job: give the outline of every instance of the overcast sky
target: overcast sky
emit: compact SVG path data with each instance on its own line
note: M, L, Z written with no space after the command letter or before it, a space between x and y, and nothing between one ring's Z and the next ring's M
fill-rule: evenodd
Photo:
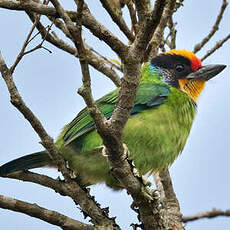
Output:
M189 215L215 208L220 209L230 209L230 200L229 165L230 159L229 148L230 104L229 100L230 78L230 71L228 66L219 76L208 83L198 103L198 112L190 135L183 153L176 161L170 169L175 190L181 206L181 210L184 215ZM77 90L81 85L81 75L78 60L46 43L45 46L51 50L52 54L42 50L37 51L25 57L16 69L14 77L18 88L26 103L38 117L50 135L55 138L67 122L71 121L84 106L82 98L77 94ZM8 161L23 155L37 151L42 149L37 135L25 119L9 102L9 95L4 82L0 77L0 165ZM175 16L177 23L177 48L192 50L195 44L201 40L207 34L214 22L222 1L218 0L185 0L184 5ZM0 194L31 202L62 213L79 220L83 220L80 212L70 199L62 197L50 190L34 184L0 178ZM0 26L1 30L0 43L0 49L8 65L12 65L31 26L31 22L23 12L10 11L0 9ZM92 186L92 194L96 194L96 199L105 207L110 205L110 216L117 216L117 222L125 229L130 229L129 224L137 221L134 213L129 210L130 198L125 192L114 192L103 185ZM20 228L37 230L41 229L52 230L59 228L28 216L6 210L0 209L0 221L1 229L12 230ZM230 218L221 217L210 220L201 220L186 225L187 230L207 229L211 230L222 229L230 229ZM113 84L98 72L91 70L95 98L100 97L114 88ZM101 8L99 1L88 1L94 15L118 36L124 39L120 32ZM224 19L220 26L219 30L203 51L196 54L200 57L219 40L230 33L229 23L230 19L230 8L225 11ZM230 66L230 41L203 63L205 64L225 64ZM86 41L98 51L110 58L117 58L104 43L95 39L86 31L85 35ZM55 178L59 175L53 170L38 170L38 172L47 173ZM39 37L34 42L33 46L41 41ZM71 10L71 4L65 7Z

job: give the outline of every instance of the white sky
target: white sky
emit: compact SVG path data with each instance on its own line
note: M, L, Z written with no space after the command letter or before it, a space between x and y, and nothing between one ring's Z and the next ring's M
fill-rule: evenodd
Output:
M223 209L230 209L229 195L230 191L229 176L229 140L230 112L229 105L230 71L228 67L216 78L210 81L199 101L198 108L198 113L188 141L182 155L176 161L170 169L173 180L175 191L180 202L182 213L188 215L214 208ZM56 137L63 126L73 118L84 106L83 101L76 91L81 85L81 75L78 60L46 43L46 47L52 50L52 55L42 49L25 57L16 69L14 77L18 88L27 104L39 118L50 135ZM0 164L26 154L41 150L38 137L23 117L9 102L9 96L4 82L0 77L0 106L1 110L0 117ZM220 0L205 1L193 0L186 0L182 9L178 11L175 18L178 24L177 48L190 49L206 35L215 21L216 16L221 4ZM81 214L70 199L62 197L50 190L34 184L21 182L13 180L0 178L0 194L9 196L35 203L78 219L82 220ZM0 26L1 30L0 43L0 49L8 64L12 64L21 47L27 33L32 25L24 12L9 11L0 9ZM111 216L117 216L117 220L124 229L130 229L129 224L137 221L134 214L129 210L130 197L124 192L114 192L102 185L92 187L92 193L96 195L96 199L105 207L109 205ZM0 217L1 229L10 230L21 228L26 229L42 229L51 230L59 228L23 214L0 209ZM203 220L187 224L186 229L229 229L230 218L220 218L209 220ZM98 98L113 89L113 84L96 71L92 70L93 88L95 97ZM203 64L225 64L230 66L230 41L218 51L206 60ZM111 23L110 19L101 8L99 1L88 1L93 13L119 37L120 31ZM196 54L201 57L207 49L212 47L216 41L221 39L229 33L230 8L225 11L225 16L218 32L206 47L204 51ZM87 42L97 50L110 58L117 58L102 42L94 39L87 31L85 35ZM39 170L39 172L48 173L54 177L58 175L55 171ZM36 44L41 41L37 37Z

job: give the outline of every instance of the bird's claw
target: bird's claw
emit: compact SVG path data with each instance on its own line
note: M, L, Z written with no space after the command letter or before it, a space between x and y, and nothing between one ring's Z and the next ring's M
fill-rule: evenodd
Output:
M108 157L107 150L105 146L102 146L102 148L101 152L102 156L106 157L107 159Z

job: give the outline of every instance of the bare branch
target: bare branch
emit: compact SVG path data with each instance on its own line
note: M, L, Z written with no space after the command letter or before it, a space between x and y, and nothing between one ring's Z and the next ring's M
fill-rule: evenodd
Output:
M184 217L182 219L183 222L186 223L188 222L197 220L205 218L213 218L222 216L229 217L230 217L230 210L223 211L221 210L214 209L210 211L209 211L196 214L192 216Z
M123 18L122 15L121 7L118 1L119 6L114 6L115 2L116 1L106 0L100 0L100 1L103 6L107 11L112 19L118 26L123 33L125 34L128 39L132 42L134 41L134 36L126 24L126 23Z
M138 0L134 0L134 2L136 6L137 13L139 21L139 24L141 24L145 21L145 17L150 13L151 9L151 1L149 0L144 0L140 1Z
M136 12L133 6L133 2L132 0L128 0L127 4L126 2L128 8L132 24L132 30L133 30L136 35L138 31L138 25L136 16Z
M17 179L22 181L31 182L53 189L56 192L63 196L68 196L75 200L74 193L74 191L71 191L69 184L64 181L56 180L50 177L29 171L20 171L12 173L6 175L1 176L5 178Z
M23 181L30 182L44 186L50 188L61 195L62 196L68 196L72 198L77 205L77 202L76 197L80 197L78 198L83 200L78 204L82 207L82 202L83 204L89 205L89 209L94 209L94 208L91 204L86 201L84 197L81 197L81 193L78 193L74 187L73 189L72 184L71 184L65 181L61 181L60 179L54 179L45 175L43 175L29 171L18 171L20 172L15 172L2 177L16 179ZM89 190L88 188L84 190L88 195L88 199L92 200L92 203L95 202L94 197L90 197L89 194ZM114 230L115 230L119 229L115 223L114 226ZM105 211L102 209L104 213L105 217L107 215L107 211ZM86 213L84 209L82 209L85 215L89 214L87 213ZM99 217L98 213L94 213ZM98 203L98 207L100 207Z
M93 35L94 35L101 40L102 40L122 59L124 59L125 58L127 53L128 47L123 43L113 34L104 26L97 21L92 15L86 3L84 3L84 8L82 14L82 24L91 31Z
M47 133L44 129L41 123L28 107L26 106L19 93L13 80L13 76L12 76L10 71L6 65L0 52L0 71L5 82L8 88L11 98L11 102L24 116L30 123L33 128L41 139L43 144L49 152L52 158L58 167L58 168L62 173L68 184L69 184L74 195L74 201L82 207L83 211L91 217L92 221L95 225L104 226L105 224L109 226L116 226L115 221L111 219L105 214L91 197L87 194L85 190L80 187L75 181L71 179L69 171L66 167L66 165L57 148L53 142L53 140ZM119 230L119 227L115 228Z
M151 36L149 32L154 30L160 20L160 18L165 2L163 1L156 1L155 9L148 16L144 25L139 31L134 43L131 47L124 61L124 76L122 80L121 88L118 100L113 114L110 120L106 122L109 132L100 132L100 129L97 129L102 137L104 145L106 146L109 162L112 169L112 172L115 176L127 190L129 194L133 197L135 205L139 208L140 218L145 229L162 229L162 223L158 208L157 200L149 189L141 182L140 178L134 175L133 171L133 167L127 160L128 150L123 145L121 139L122 131L129 117L130 112L133 106L141 72L141 66L142 58L146 45ZM141 34L141 30L145 33Z
M168 44L170 49L175 49L176 47L176 34L177 32L175 28L176 24L176 23L173 22L172 14L168 21L168 27L170 31L170 43Z
M146 61L157 55L158 51L158 49L163 40L163 33L168 21L172 15L175 7L176 0L169 0L166 5L163 12L160 22L157 27L150 42L146 51L145 57L145 61Z
M160 193L160 196L163 207L162 212L161 210L164 219L164 223L166 227L166 229L171 229L182 230L184 229L182 225L181 224L182 219L182 215L180 211L180 207L174 191L173 188L172 183L168 169L164 169L158 173L154 174L154 178L157 188Z
M119 131L119 136L121 136L122 131L129 117L131 109L133 107L137 89L139 82L139 78L141 74L141 65L144 53L148 42L151 38L152 32L153 34L160 20L163 9L165 5L165 0L156 0L154 9L146 19L145 25L139 29L137 36L128 53L129 55L126 54L126 60L124 60L124 72L125 74L122 82L120 94L118 100L117 105L111 118L113 129ZM123 148L120 143L121 150Z
M21 50L14 63L10 69L11 73L13 73L17 65L25 54L24 53L26 48L30 41L31 36L34 30L39 19L37 18L36 17L35 21L32 26L29 32L23 45Z
M141 25L141 26L139 29L138 33L134 42L133 47L135 47L135 53L136 51L139 55L143 53L143 51L145 51L157 27L158 26L162 16L162 13L165 7L166 1L167 0L156 0L155 3L154 8L151 13L145 16L145 24ZM141 58L143 61L143 56ZM170 1L174 1L176 0L172 0Z
M82 69L83 79L83 86L79 91L84 98L88 107L89 112L94 119L98 132L101 136L108 152L108 158L114 174L132 196L136 205L140 208L140 218L146 229L162 229L161 220L155 198L150 190L141 182L140 178L134 175L132 165L127 160L127 151L124 151L121 139L121 135L123 127L122 126L114 127L115 119L122 121L123 111L119 111L121 117L112 117L108 122L103 116L98 109L92 97L90 85L90 77L87 62L85 55L84 44L80 33L81 29L80 24L81 26L80 17L77 21L77 29L72 23L68 16L64 11L59 3L55 0L51 0L58 12L66 23L68 29L75 40L75 44L78 50L80 60ZM132 64L129 69L124 78L129 74L132 74L132 78L135 76L140 76L141 64L136 58L132 61L138 62L134 69ZM127 97L131 97L127 91L132 89L130 89L123 83L122 87L126 86L126 95L119 94L127 102ZM124 109L126 113L128 107L129 111L133 106L125 102ZM138 80L130 85L137 87ZM136 90L130 94L132 95L134 100ZM77 1L78 5L80 9L80 3L83 4L83 1ZM128 119L129 112L126 115Z
M122 72L122 71L121 67L117 65L108 59L104 56L102 55L91 47L89 47L85 42L85 48L86 48L88 52L88 55L87 54L86 59L89 54L91 56L89 53L91 51L96 54L102 59L105 60L103 61L112 67L110 68L114 68ZM71 35L66 27L66 26L61 20L53 18L54 17L49 17L49 18L55 25L57 27L70 39L72 40L72 36ZM117 76L118 79L116 79L115 84L115 85L120 86L120 78ZM90 65L90 60L88 57L88 61ZM112 81L114 81L113 78ZM116 83L119 82L119 84Z
M1 195L0 196L0 206L1 208L10 210L26 214L32 217L34 217L42 220L46 222L60 227L64 230L93 230L93 227L89 225L85 224L81 222L68 217L55 211L49 210L37 205L38 204L33 204L19 200L8 197Z
M33 128L42 140L42 143L50 153L52 157L57 163L58 167L63 174L66 179L70 179L69 175L68 170L65 166L65 162L64 161L58 152L58 150L55 145L54 146L53 140L47 133L38 119L32 112L25 104L19 93L13 80L13 77L10 70L8 68L0 52L0 71L9 91L11 99L11 103L21 112L30 123Z
M103 126L105 119L103 115L102 115L93 99L92 94L91 87L91 83L88 65L88 62L86 56L86 52L82 38L81 32L82 24L82 20L84 1L80 1L82 0L77 1L78 5L78 16L76 19L77 23L76 27L64 10L58 1L54 0L51 0L51 1L59 14L62 17L66 24L67 28L69 31L71 35L75 45L78 51L78 55L81 66L83 77L83 85L84 86L79 89L79 95L80 93L83 97L89 109L90 113L93 117L95 121L96 125L102 128L105 126Z
M193 52L196 53L203 48L206 43L210 40L219 28L219 25L223 17L223 14L228 4L227 0L223 0L222 3L220 11L217 17L216 21L208 35L199 43L194 46L194 48Z
M211 49L207 51L207 52L201 59L202 62L204 60L211 55L217 50L226 42L230 39L230 34L228 34L225 38L217 42L215 46Z
M38 49L43 48L42 45L44 43L45 39L38 45L34 48L26 52L25 51L25 50L28 45L38 34L37 34L31 38L33 32L36 27L36 25L39 21L40 19L40 15L37 15L33 24L26 38L25 42L24 42L21 50L16 59L14 63L11 67L10 69L11 73L13 73L16 67L23 57L24 56ZM51 28L51 25L48 29L47 34ZM48 4L48 0L46 3L46 1L43 3Z
M125 58L125 54L127 51L127 46L124 44L113 34L104 26L97 21L92 15L87 5L85 3L84 6L82 21L83 25L91 31L95 36L101 40L102 40L114 51L121 57L119 58ZM30 11L43 15L56 17L60 17L59 15L53 7L47 6L43 4L32 1L27 2L0 0L0 7L13 10ZM72 21L76 21L77 13L73 11L65 11L71 19Z
M90 66L91 65L97 70L99 71L112 80L116 86L120 86L120 79L119 77L114 70L110 68L105 65L105 61L101 58L93 54L90 50L90 48L87 48L87 55ZM77 49L71 46L62 40L55 36L53 36L49 33L46 33L46 29L40 22L38 23L37 23L36 27L41 34L42 38L44 39L44 38L49 42L58 48L59 48L69 53L75 57L78 57ZM33 23L35 20L35 16L32 14L27 12L27 13ZM57 28L59 28L68 36L63 28L59 27Z
M114 68L120 71L121 72L123 72L121 65L114 64L116 63L108 59L97 51L95 50L91 47L89 47L90 50L99 56L103 59L104 59L104 60L107 64L111 66L111 68Z

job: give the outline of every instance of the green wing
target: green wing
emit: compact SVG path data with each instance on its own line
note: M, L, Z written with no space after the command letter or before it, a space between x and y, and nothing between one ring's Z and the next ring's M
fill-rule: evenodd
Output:
M168 96L170 92L169 86L153 83L140 83L137 93L135 104L131 112L131 116L141 112L141 111L158 106L164 103ZM89 132L94 129L95 129L95 125L93 120L89 114L87 108L84 108L77 116L67 127L63 136L64 144L67 145L77 138ZM119 89L115 90L96 101L96 103L99 109L104 115L108 119L111 117L119 94Z

